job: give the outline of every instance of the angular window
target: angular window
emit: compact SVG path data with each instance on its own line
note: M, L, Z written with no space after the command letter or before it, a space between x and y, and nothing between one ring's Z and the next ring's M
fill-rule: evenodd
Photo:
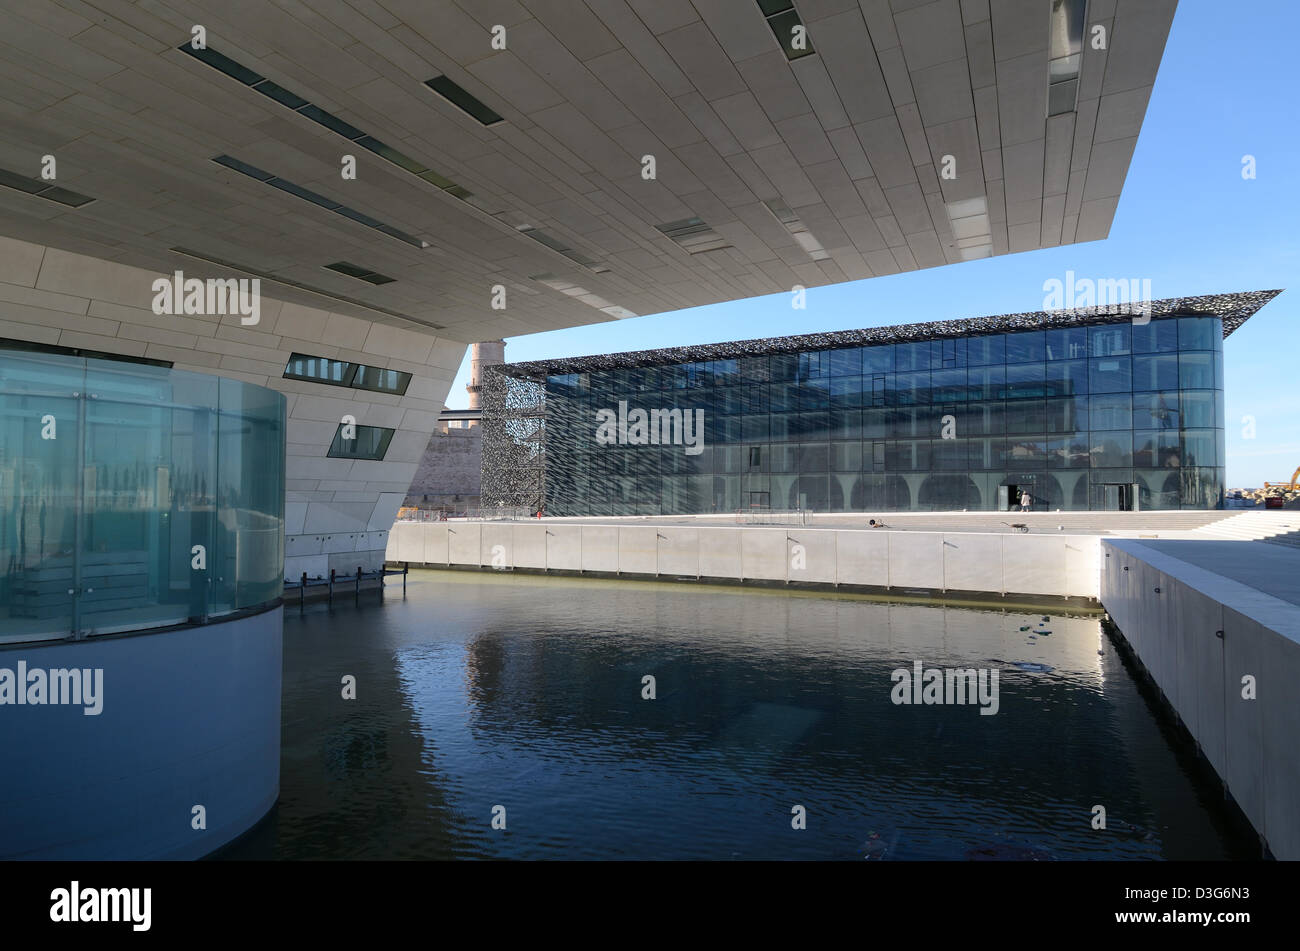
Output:
M327 454L328 457L374 461L382 461L395 432L393 428L339 424L338 428ZM351 434L353 438L344 438L345 430L355 430Z
M404 395L413 376L407 372L357 364L351 362L297 353L293 353L282 376L286 378L397 395Z
M341 386L350 386L357 367L355 363L295 353L291 355L283 375L286 379L295 379Z

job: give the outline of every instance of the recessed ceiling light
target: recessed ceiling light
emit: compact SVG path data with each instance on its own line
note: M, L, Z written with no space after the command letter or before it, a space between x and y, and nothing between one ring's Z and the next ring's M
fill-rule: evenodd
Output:
M227 155L219 155L212 160L217 163L300 198L395 238L407 244L423 249L429 246L427 242L339 203L325 196L283 179Z
M0 169L0 186L6 187L72 207L79 207L94 201L94 198L57 186L46 180L30 178L8 170Z
M342 302L435 330L444 330L445 326L332 292L285 277L184 247L174 246L168 249L175 253L221 267L249 274L270 282L292 287L320 297Z
M444 75L424 81L426 85L484 125L490 125L503 121L502 117L462 87Z

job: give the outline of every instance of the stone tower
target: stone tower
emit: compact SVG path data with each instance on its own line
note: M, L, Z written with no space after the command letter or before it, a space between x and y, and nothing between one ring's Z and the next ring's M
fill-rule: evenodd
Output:
M482 379L482 368L487 365L504 363L504 352L505 344L504 340L489 341L473 343L471 354L471 377L470 382L466 387L469 394L469 409L481 409L480 394Z

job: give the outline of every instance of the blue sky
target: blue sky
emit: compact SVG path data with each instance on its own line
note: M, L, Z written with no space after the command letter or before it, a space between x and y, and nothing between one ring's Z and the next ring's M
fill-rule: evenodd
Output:
M1230 487L1251 487L1288 477L1300 463L1300 382L1297 378L1297 319L1300 315L1300 182L1300 106L1296 98L1296 38L1300 33L1300 0L1181 0L1109 238L1102 241L1034 251L808 290L806 310L793 310L788 293L508 339L508 362L1037 310L1043 308L1043 281L1074 271L1078 277L1150 279L1153 298L1290 287L1225 342L1227 478ZM468 357L448 395L449 406L465 406ZM1256 157L1256 179L1242 179L1244 155ZM1254 438L1247 438L1243 416L1254 418Z

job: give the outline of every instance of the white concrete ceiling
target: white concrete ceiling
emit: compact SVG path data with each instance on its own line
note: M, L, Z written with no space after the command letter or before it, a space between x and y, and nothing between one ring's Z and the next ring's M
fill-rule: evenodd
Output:
M441 336L471 342L607 320L606 305L641 314L958 262L974 254L1001 254L1106 237L1110 228L1177 0L1090 0L1086 24L1105 28L1107 50L1084 47L1076 111L1047 118L1050 0L794 0L814 53L788 61L755 0L157 0L27 0L0 11L0 169L39 178L43 155L56 156L57 185L96 199L78 208L0 187L0 234L151 269L201 275L226 272L168 249L187 248L357 302L268 286L275 296L372 320L438 326ZM450 179L475 196L471 205L180 50L196 23L205 26L208 46ZM211 161L225 153L428 242L423 250ZM486 127L424 85L445 74L504 118ZM711 229L693 255L655 226L698 217ZM516 230L528 224L607 271L585 267ZM342 260L395 279L380 287L323 269ZM357 156L357 180L340 177L342 155ZM506 310L490 307L494 284L507 286ZM643 179L641 156L656 156L657 179ZM938 175L945 154L955 159L956 179ZM506 49L490 45L495 25L505 26Z

